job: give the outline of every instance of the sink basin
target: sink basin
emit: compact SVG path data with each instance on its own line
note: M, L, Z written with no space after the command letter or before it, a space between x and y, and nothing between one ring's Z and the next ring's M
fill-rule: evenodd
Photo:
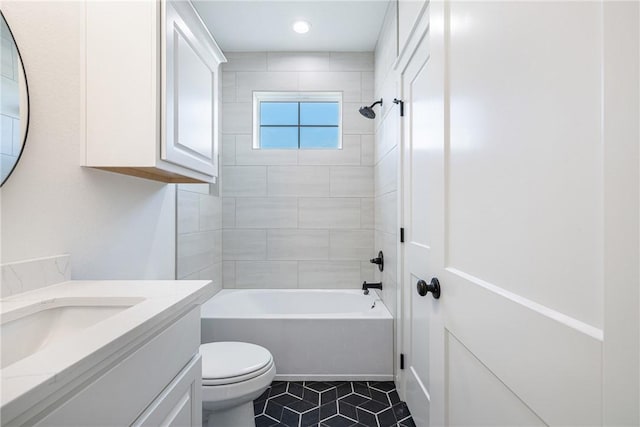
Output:
M0 322L0 370L35 353L46 347L113 316L127 309L144 300L144 298L61 298L41 302L4 313Z

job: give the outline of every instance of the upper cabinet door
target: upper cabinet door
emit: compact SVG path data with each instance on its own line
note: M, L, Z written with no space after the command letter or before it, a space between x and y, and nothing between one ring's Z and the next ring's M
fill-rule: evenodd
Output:
M168 1L163 4L163 50L166 54L162 61L162 85L161 92L163 109L162 114L161 159L216 178L218 174L218 156L219 112L218 108L219 64L227 61L189 1Z

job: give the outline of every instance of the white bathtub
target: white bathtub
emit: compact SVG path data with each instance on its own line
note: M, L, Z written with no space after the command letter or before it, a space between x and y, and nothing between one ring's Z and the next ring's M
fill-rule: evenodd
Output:
M222 290L202 306L202 342L227 341L241 341L254 343L268 348L274 356L277 372L277 379L290 381L303 380L393 380L393 318L374 290L366 297L361 290Z

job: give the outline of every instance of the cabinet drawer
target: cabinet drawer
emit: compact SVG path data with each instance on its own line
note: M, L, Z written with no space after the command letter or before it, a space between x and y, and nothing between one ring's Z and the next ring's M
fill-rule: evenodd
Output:
M112 368L93 381L35 424L41 426L63 426L67 427L78 426L120 426L131 425L149 405L190 361L198 351L200 340L200 309L196 307L183 316Z
M171 426L175 427L194 426L202 427L201 380L201 358L199 354L189 363L171 383L133 424L133 427L146 427Z

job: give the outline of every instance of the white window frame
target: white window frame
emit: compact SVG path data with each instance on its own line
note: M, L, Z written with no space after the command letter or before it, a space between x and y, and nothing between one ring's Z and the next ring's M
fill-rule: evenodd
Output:
M338 102L339 113L338 126L338 147L333 150L342 149L342 116L343 92L322 92L318 91L312 92L301 92L297 91L293 92L279 91L253 91L253 149L261 149L260 138L260 102ZM325 148L319 148L316 150L332 150ZM299 148L297 149L312 150L312 148Z

